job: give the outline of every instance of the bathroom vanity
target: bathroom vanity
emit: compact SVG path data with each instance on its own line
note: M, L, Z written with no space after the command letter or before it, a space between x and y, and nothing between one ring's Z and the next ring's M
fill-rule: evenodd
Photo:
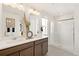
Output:
M11 43L9 43L9 42L5 44L3 42L3 46L1 47L0 48L0 56L41 56L46 55L46 54L48 51L48 37L42 37L40 38L36 38L30 39L24 40L26 39L20 40L16 40Z

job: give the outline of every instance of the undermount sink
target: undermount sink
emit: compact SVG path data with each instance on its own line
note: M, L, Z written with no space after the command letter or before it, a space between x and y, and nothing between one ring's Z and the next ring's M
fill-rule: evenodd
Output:
M32 38L25 38L28 39L34 39L34 37L30 37Z
M19 38L15 37L13 38L6 38L2 40L0 40L0 45L3 44L15 43L21 41L25 40L23 38Z

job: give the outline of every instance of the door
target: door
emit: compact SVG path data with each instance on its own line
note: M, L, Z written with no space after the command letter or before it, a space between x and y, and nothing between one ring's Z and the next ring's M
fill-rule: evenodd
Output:
M46 55L46 54L48 51L48 41L44 42L42 44L42 54L45 55Z
M19 56L20 53L18 52L14 52L16 53L9 54L8 56Z
M70 50L70 52L73 48L73 42L74 36L73 38L74 33L73 28L74 30L73 21L74 20L67 20L63 21L58 21L57 23L57 27L58 33L57 33L59 37L59 39L61 42L60 43L62 48L67 49L65 50Z
M42 56L42 47L41 43L36 45L35 46L35 56Z
M33 47L31 47L26 49L25 49L21 51L20 52L20 56L33 56Z

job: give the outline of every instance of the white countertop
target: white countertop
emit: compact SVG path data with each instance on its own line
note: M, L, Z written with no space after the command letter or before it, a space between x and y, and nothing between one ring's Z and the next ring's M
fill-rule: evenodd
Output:
M42 39L43 38L47 37L48 36L43 36L41 37L37 37L29 39L27 39L23 37L19 37L15 39L11 38L3 38L1 39L0 37L0 50L12 47L18 45L30 42Z

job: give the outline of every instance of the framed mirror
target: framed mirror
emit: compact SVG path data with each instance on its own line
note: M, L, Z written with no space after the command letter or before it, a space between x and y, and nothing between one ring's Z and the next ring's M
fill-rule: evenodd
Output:
M6 20L6 24L7 32L15 32L15 19L13 18L8 18L7 16ZM13 28L12 29L12 30L9 29Z

